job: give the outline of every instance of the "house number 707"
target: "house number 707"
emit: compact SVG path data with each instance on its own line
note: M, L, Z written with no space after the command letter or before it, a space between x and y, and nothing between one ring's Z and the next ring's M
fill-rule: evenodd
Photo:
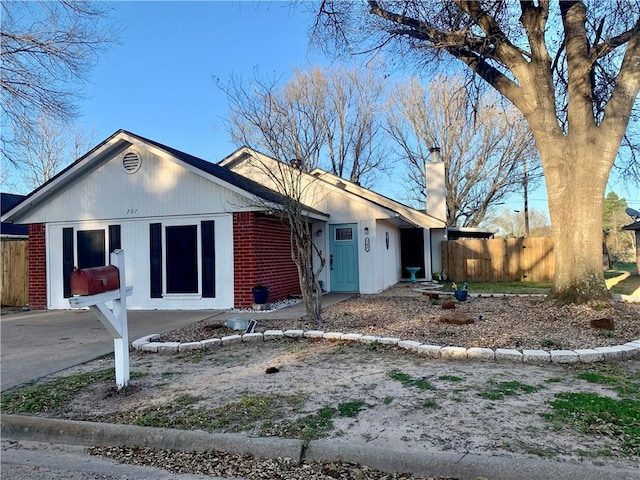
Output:
M127 213L128 215L135 214L137 213L138 209L136 208L134 209L127 209Z

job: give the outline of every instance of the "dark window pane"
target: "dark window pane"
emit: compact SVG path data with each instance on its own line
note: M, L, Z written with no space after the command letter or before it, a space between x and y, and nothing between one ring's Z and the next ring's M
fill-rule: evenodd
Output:
M115 250L121 248L121 229L120 225L111 225L107 228L109 228L109 253L111 253Z
M335 231L335 240L338 241L352 240L353 238L353 231L351 227L346 227L348 228L336 228Z
M215 297L215 258L214 221L203 221L201 224L202 260L202 296L205 298L211 298Z
M197 225L190 225L188 226L174 226L166 227L166 263L167 293L198 293L198 270L197 247Z
M105 266L105 230L90 230L88 231L77 231L77 245L78 267L79 269L96 267L101 266Z

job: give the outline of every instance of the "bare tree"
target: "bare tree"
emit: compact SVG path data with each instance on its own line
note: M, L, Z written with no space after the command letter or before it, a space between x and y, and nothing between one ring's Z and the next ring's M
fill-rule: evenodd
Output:
M523 237L532 236L536 237L551 236L551 228L547 216L542 211L532 208L529 215L530 231L528 236L526 233L524 211L503 208L496 212L490 213L482 223L483 228L494 229L498 237Z
M388 158L384 140L385 136L383 128L385 91L384 79L373 66L363 68L354 67L350 69L338 68L327 71L315 67L311 72L298 72L297 75L310 76L318 88L313 91L320 96L317 103L324 104L320 116L326 135L326 151L330 164L330 172L355 183L369 184L375 175L388 168Z
M524 169L528 164L528 175L535 178L536 165L539 165L532 136L523 117L511 107L500 105L500 99L494 95L487 95L473 103L460 76L450 80L438 76L431 82L429 96L416 77L397 87L393 94L387 129L400 149L400 155L408 165L408 173L413 204L424 205L425 180L424 165L429 160L431 147L438 146L441 152L440 157L445 166L447 225L454 226L475 227L483 220L489 208L513 193L521 190Z
M549 0L510 2L461 0L424 2L419 0L350 2L324 0L317 21L318 30L339 41L347 40L348 45L358 45L361 51L392 46L406 59L428 62L445 58L454 58L507 99L524 115L534 136L545 174L554 240L555 276L550 299L560 303L587 303L612 300L606 287L601 263L602 215L605 187L616 156L629 124L630 116L640 88L640 4L639 0L597 1L557 1Z
M336 175L357 183L370 183L378 173L386 169L389 162L384 133L385 82L374 67L348 69L340 67L328 70L316 67L306 71L295 71L291 80L279 87L278 81L261 78L256 75L249 87L244 86L239 78L232 78L230 88L236 91L251 89L255 101L262 102L269 115L283 117L272 121L284 124L288 122L287 117L296 117L303 111L308 115L307 126L320 143L320 148L314 151L314 158L308 158L304 164L310 169L320 166ZM272 151L273 146L261 136L263 127L258 121L248 121L236 115L229 123L229 130L234 141L254 145L264 151ZM306 136L309 132L299 130L299 135ZM220 86L225 92L230 87Z
M350 69L338 68L327 72L317 67L307 71L296 71L292 79L281 86L276 79L264 79L256 75L248 85L237 77L231 79L228 85L217 84L227 95L229 102L228 128L234 142L264 153L272 158L253 158L253 177L259 177L267 185L286 197L283 216L291 230L294 261L298 268L300 284L308 316L321 324L321 290L318 280L325 263L324 256L314 243L303 201L314 187L306 173L324 163L332 173L358 183L372 179L383 167L387 159L382 137L383 130L384 82L373 69Z
M227 95L229 103L229 125L234 141L241 145L246 145L269 156L256 155L250 158L248 168L254 171L249 175L282 195L281 208L282 219L290 229L293 260L297 268L302 295L308 317L318 324L322 324L321 309L321 289L318 276L324 267L325 259L322 253L313 242L312 224L303 201L313 184L306 181L306 173L316 167L325 136L324 128L318 120L318 105L304 101L314 96L306 94L313 84L300 77L295 84L291 84L283 91L277 91L276 82L266 82L258 79L248 88L235 78L228 86L219 85ZM264 205L266 209L274 206Z
M14 132L14 140L17 148L21 153L21 161L18 166L22 174L25 185L31 189L35 189L49 180L54 176L64 167L79 157L93 143L93 134L88 134L80 128L71 126L66 123L53 120L41 114L37 119L33 128L27 130L23 129Z
M41 114L57 121L73 119L77 114L76 104L81 96L80 85L96 62L100 53L117 38L117 34L105 20L109 9L104 4L87 1L16 1L1 2L2 22L0 28L0 58L1 62L0 95L2 102L2 154L10 162L15 164L21 156L15 153L15 139L8 132L27 132L22 135L33 134L36 117Z

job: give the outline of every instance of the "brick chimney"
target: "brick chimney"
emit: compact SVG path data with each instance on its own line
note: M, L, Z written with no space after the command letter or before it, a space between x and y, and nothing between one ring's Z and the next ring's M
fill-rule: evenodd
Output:
M440 158L440 147L430 147L431 161L425 163L426 200L426 208L428 214L443 221L447 222L446 195L445 168L444 163Z

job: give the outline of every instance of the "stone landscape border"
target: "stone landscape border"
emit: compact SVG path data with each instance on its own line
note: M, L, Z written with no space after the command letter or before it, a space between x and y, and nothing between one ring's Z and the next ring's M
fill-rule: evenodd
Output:
M132 342L132 347L137 351L170 354L203 351L212 351L223 346L246 342L269 341L290 338L333 341L338 342L357 342L365 344L377 344L401 348L431 358L452 359L456 360L467 359L491 361L506 361L537 364L555 363L560 364L606 362L616 361L640 357L640 339L616 346L596 347L589 349L563 350L515 349L443 346L426 344L411 340L404 340L394 337L380 337L353 333L327 332L319 330L268 330L263 333L251 333L237 334L188 343L172 342L157 342L161 334L153 334L142 337Z

